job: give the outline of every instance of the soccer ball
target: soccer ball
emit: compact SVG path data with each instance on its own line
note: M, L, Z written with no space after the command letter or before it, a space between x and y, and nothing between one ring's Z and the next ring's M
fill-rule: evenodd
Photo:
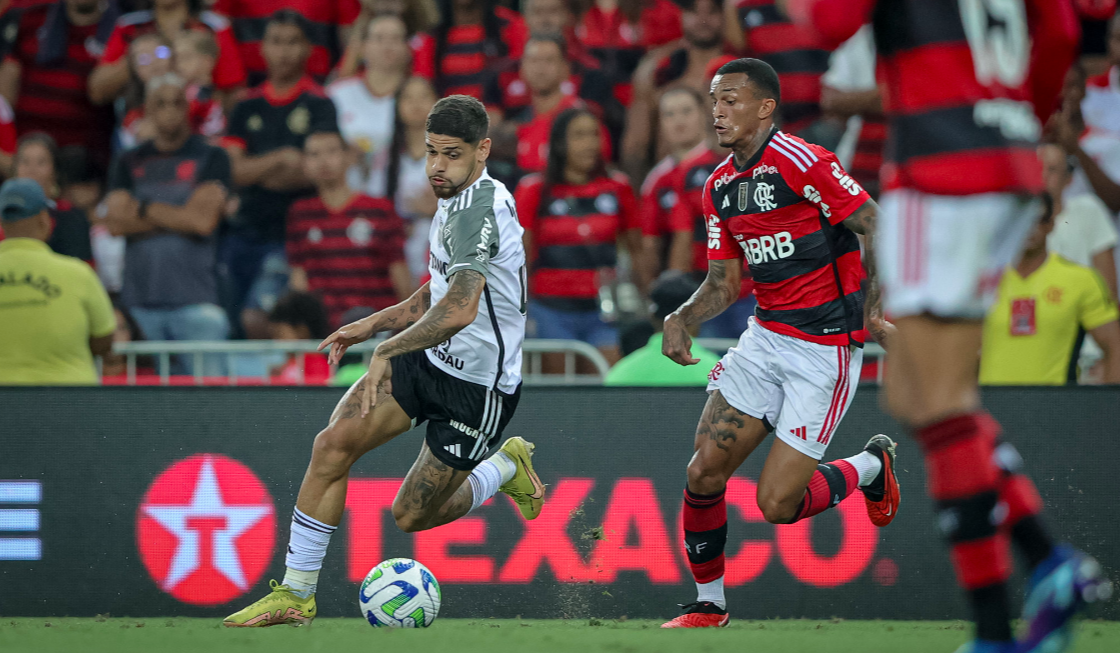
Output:
M372 569L361 584L359 592L359 607L362 614L373 627L418 628L430 626L436 618L441 604L441 590L435 578L425 566L415 560L404 558L394 558L383 561Z

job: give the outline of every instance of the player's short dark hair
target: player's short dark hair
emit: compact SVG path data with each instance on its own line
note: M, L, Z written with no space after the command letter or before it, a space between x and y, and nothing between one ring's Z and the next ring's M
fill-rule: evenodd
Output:
M740 73L746 74L755 89L755 97L761 99L772 99L780 103L781 92L779 80L776 71L767 63L757 58L739 58L722 65L717 71L717 75Z
M451 95L440 100L434 105L427 118L426 131L430 133L459 138L468 143L475 145L487 136L489 125L489 118L484 105L476 98L465 95Z
M526 43L534 41L552 43L556 45L562 57L567 61L567 44L565 38L559 34L551 33L533 32Z
M304 16L294 9L286 8L277 11L270 15L265 26L266 31L271 25L284 25L297 27L301 32L305 40L310 40L308 23Z

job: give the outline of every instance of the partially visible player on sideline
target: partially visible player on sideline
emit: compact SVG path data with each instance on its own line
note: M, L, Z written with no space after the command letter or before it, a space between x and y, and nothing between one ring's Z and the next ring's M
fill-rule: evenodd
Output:
M873 436L860 454L820 465L831 438L854 396L861 369L865 316L879 339L887 325L879 316L877 279L870 255L878 206L841 167L833 153L775 129L774 120L780 101L779 80L773 68L762 60L735 59L719 68L711 84L714 124L719 144L733 153L711 173L703 189L709 264L706 279L692 298L664 320L663 353L681 365L696 364L688 329L723 312L739 297L743 258L748 260L759 307L739 341L710 372L709 397L696 431L694 455L688 466L683 512L685 547L698 590L697 601L682 606L682 615L661 626L669 629L726 626L729 620L723 588L727 518L725 494L727 480L772 430L777 434L759 479L757 502L767 522L787 525L834 507L858 488L864 493L869 516L878 527L892 522L899 507L899 488L894 472L895 443L884 435ZM869 255L868 298L860 286L864 278L858 234L863 234Z
M479 100L457 94L438 101L427 117L427 174L439 202L430 233L430 279L408 300L339 329L319 346L330 346L330 362L337 363L349 346L366 341L379 331L404 329L377 345L367 372L346 393L315 442L293 515L283 584L271 581L272 593L224 620L225 626L246 627L310 623L316 614L315 591L327 546L343 515L350 466L366 453L427 420L428 426L419 456L405 478L391 509L398 527L407 532L430 529L462 517L499 491L511 496L527 520L537 517L545 492L530 463L533 445L518 437L509 439L495 455L485 458L516 410L521 387L522 345L526 318L525 255L513 199L502 183L488 176L485 165L490 149L487 112Z
M1069 0L788 0L787 8L795 20L814 27L833 46L852 36L862 23L873 22L891 140L884 169L881 219L876 239L887 313L898 327L891 339L885 393L890 411L914 433L925 456L928 488L941 513L938 521L949 543L958 582L968 593L976 625L975 640L961 649L972 653L1057 652L1067 649L1072 633L1068 622L1086 604L1111 591L1096 561L1067 546L1055 546L1038 518L1042 503L1034 486L1019 470L1021 460L1011 445L1000 440L1000 427L981 406L977 385L977 360L983 318L1004 267L1016 256L1038 213L1031 200L1044 188L1035 148L1043 123L1054 108L1064 75L1076 54L1077 20ZM1018 645L1012 638L1007 582L1012 570L1011 541L1021 550L1033 570L1024 615L1030 631Z

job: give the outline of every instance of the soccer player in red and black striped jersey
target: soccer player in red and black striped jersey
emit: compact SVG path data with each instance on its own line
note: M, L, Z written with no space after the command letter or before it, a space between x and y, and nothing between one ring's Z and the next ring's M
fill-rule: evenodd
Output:
M683 607L683 614L662 627L722 627L729 622L723 585L727 514L724 496L728 479L772 430L776 435L758 482L758 504L767 522L787 525L834 507L858 488L864 493L871 522L884 527L898 512L898 485L894 473L894 441L878 434L855 456L820 465L831 438L851 402L861 367L865 311L878 331L876 278L873 265L868 285L872 296L865 302L858 233L865 235L865 247L873 252L872 231L879 207L842 169L831 152L777 130L773 122L780 100L779 80L773 68L758 59L736 59L722 66L712 81L713 117L719 143L733 154L712 173L704 187L703 203L707 220L709 268L707 278L692 298L664 320L663 352L680 365L692 365L690 328L724 311L739 295L742 258L749 264L759 305L748 329L710 373L709 397L696 432L694 456L688 466L683 513L686 552L698 589L698 600Z
M1004 267L1012 262L1039 212L1030 199L1042 190L1041 168L1034 152L1042 125L1053 109L1065 74L1076 54L1077 22L1070 0L1008 0L1001 2L942 0L788 0L789 13L833 44L848 38L865 22L873 23L890 134L877 239L886 310L897 325L887 377L887 404L893 414L911 429L924 453L929 491L937 505L959 584L967 591L976 624L976 639L965 649L974 653L1065 651L1072 635L1068 621L1108 585L1095 561L1071 547L1054 546L1038 518L1042 503L1032 482L1019 471L1019 457L1009 443L1001 443L999 426L982 407L977 387L976 354L981 342L982 321ZM1033 569L1024 616L1030 625L1024 641L1013 642L1007 585L1012 569L1010 544L1013 540Z
M382 310L408 298L415 289L404 257L405 226L389 199L372 197L352 191L347 184L348 148L340 133L325 131L309 134L304 145L304 167L306 176L316 186L317 196L295 201L288 210L286 251L291 268L290 287L297 291L308 291L318 294L326 307L332 327L343 326L342 317L353 308L368 308L370 314Z

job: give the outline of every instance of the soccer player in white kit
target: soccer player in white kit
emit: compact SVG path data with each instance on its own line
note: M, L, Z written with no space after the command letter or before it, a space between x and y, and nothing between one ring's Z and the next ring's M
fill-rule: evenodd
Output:
M329 540L342 518L350 466L364 454L427 420L426 439L391 508L398 527L407 532L426 530L460 518L501 490L513 499L526 519L535 519L543 505L544 487L532 468L533 445L518 437L509 439L495 455L486 457L515 411L519 396L526 307L525 254L512 196L502 183L488 176L485 165L490 149L486 108L475 98L458 95L439 100L427 118L427 174L440 203L430 231L430 281L406 301L339 329L320 345L330 347L330 360L336 363L347 349L381 331L402 330L376 347L368 372L350 388L335 409L326 428L316 438L293 516L283 583L271 582L272 593L224 620L225 626L248 627L309 623L316 616L315 590Z

